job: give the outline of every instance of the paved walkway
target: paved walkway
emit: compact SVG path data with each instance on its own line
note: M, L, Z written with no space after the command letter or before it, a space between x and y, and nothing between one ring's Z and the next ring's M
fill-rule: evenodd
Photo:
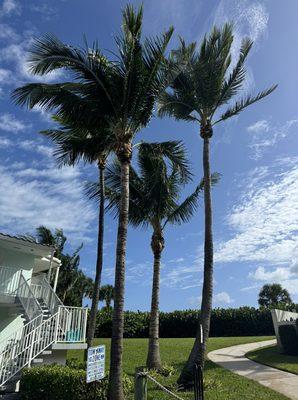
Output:
M237 374L256 381L263 385L284 395L293 400L298 400L298 377L297 375L282 371L257 363L246 358L245 354L250 351L276 343L275 339L261 342L234 346L213 351L207 354L209 359L219 365Z

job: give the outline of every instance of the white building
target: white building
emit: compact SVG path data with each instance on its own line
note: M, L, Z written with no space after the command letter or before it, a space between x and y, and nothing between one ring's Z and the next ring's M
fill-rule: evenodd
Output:
M86 349L85 341L87 318L87 309L83 308L64 306L55 293L59 275L60 261L54 257L54 248L0 233L0 389L16 378L24 367L32 366L37 363L65 363L67 349ZM53 282L53 288L50 284L49 281Z

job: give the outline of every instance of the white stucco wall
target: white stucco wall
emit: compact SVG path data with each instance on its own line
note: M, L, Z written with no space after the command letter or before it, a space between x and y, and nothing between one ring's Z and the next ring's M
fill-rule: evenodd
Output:
M18 313L14 307L10 308L4 305L0 305L0 352L3 347L3 343L2 342L7 338L14 332L19 329L24 325L24 320L20 313Z
M294 325L297 318L298 320L298 313L286 311L285 310L273 309L271 312L274 328L278 346L282 348L281 342L280 341L279 332L278 330L279 326L287 322L292 322Z
M31 277L32 270L34 265L34 260L35 258L33 254L26 254L21 252L9 250L2 247L0 247L0 266L15 268L20 269L18 270L23 270L23 274L27 280Z

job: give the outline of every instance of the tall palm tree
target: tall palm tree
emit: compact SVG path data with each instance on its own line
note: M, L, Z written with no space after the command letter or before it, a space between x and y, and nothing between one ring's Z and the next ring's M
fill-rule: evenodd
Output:
M111 150L114 143L114 135L105 128L105 134L102 134L104 128L101 128L100 133L96 130L89 130L84 127L83 120L78 124L68 119L55 116L53 119L61 125L57 128L40 132L52 139L56 146L55 155L58 161L59 166L65 165L69 165L73 166L82 160L86 163L96 163L98 167L100 195L98 219L97 254L95 279L92 294L91 312L90 312L87 335L87 342L89 348L94 338L96 325L96 318L99 300L99 294L103 264L104 219L105 215L104 211L105 203L105 168L108 155Z
M201 344L199 328L192 351L179 379L179 384L186 385L192 381L194 363L198 363L203 366L207 339L209 335L213 288L213 247L211 190L209 148L211 139L213 135L213 127L219 123L239 114L242 110L272 93L276 85L253 96L237 97L244 84L246 73L244 65L252 45L252 41L244 39L241 46L239 58L234 66L232 62L231 48L233 41L233 29L231 24L226 24L220 29L214 27L209 36L205 36L198 51L194 42L188 45L181 39L180 47L170 55L169 65L173 67L176 75L165 92L161 95L159 105L159 116L172 116L177 119L199 124L200 128L199 134L203 141L204 198L205 214L204 268L204 278L201 309L201 322L203 326L203 343ZM220 115L220 109L226 105L226 110ZM236 101L231 106L230 101L236 97Z
M101 301L105 301L106 305L105 306L106 311L111 309L111 303L113 299L114 301L114 288L112 285L109 284L101 286L99 293L99 300Z
M148 368L161 369L161 360L159 346L159 309L160 287L160 270L161 256L165 246L164 230L168 224L181 224L189 221L197 208L200 194L203 190L203 180L197 187L194 192L183 201L180 201L181 190L190 179L191 174L184 147L180 141L158 143L140 143L137 162L139 169L138 173L131 165L130 170L130 191L129 222L134 226L150 227L152 229L151 246L154 258L152 291L149 333L149 343L147 361ZM108 208L118 215L121 197L119 187L121 176L121 168L117 160L112 166L107 168L107 196L110 202ZM88 192L91 197L97 196L97 185L89 185ZM213 174L212 179L214 184L218 179L218 174Z
M102 125L107 126L115 137L114 149L121 165L121 208L119 213L116 254L115 283L115 293L110 363L109 400L123 400L122 376L123 326L124 321L125 263L129 199L129 170L132 154L132 141L139 130L146 127L152 116L154 104L165 85L164 72L164 55L173 32L173 27L159 37L142 39L143 10L141 6L136 10L129 4L123 11L122 34L116 38L117 54L115 60L107 61L95 42L93 48L82 49L67 45L52 35L47 35L35 41L30 53L29 64L32 74L43 75L62 68L71 73L74 81L52 84L32 83L19 88L14 92L13 97L16 103L32 108L37 105L46 110L54 110L61 117L69 118L78 124L83 120L85 128L100 130Z

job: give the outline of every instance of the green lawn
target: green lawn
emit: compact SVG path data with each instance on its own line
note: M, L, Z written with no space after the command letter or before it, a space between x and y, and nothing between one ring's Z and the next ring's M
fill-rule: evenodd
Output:
M206 400L285 400L287 398L260 385L255 382L236 375L215 365L211 362L207 360L206 367L206 381L211 387L206 392ZM161 353L163 362L174 366L176 370L176 374L168 378L158 378L159 381L169 388L175 388L175 382L193 343L193 339L188 338L184 339L161 339ZM124 342L124 370L133 380L135 367L144 365L146 359L147 343L147 339L126 339ZM226 338L210 338L208 349L210 351L221 348L239 344L272 339L271 337L230 337ZM148 393L148 400L171 400L168 395L158 390L150 383ZM107 357L109 354L110 339L95 339L94 344L105 344L107 347ZM84 358L82 352L74 351L69 351L68 356L70 358L75 357L80 359ZM194 396L193 393L180 393L179 395L185 399L193 400ZM109 359L107 359L107 368L109 364ZM132 395L129 400L133 399L133 393Z
M276 345L267 347L247 353L246 356L252 360L260 363L280 369L289 372L293 373L298 375L298 356L291 356L282 354Z

